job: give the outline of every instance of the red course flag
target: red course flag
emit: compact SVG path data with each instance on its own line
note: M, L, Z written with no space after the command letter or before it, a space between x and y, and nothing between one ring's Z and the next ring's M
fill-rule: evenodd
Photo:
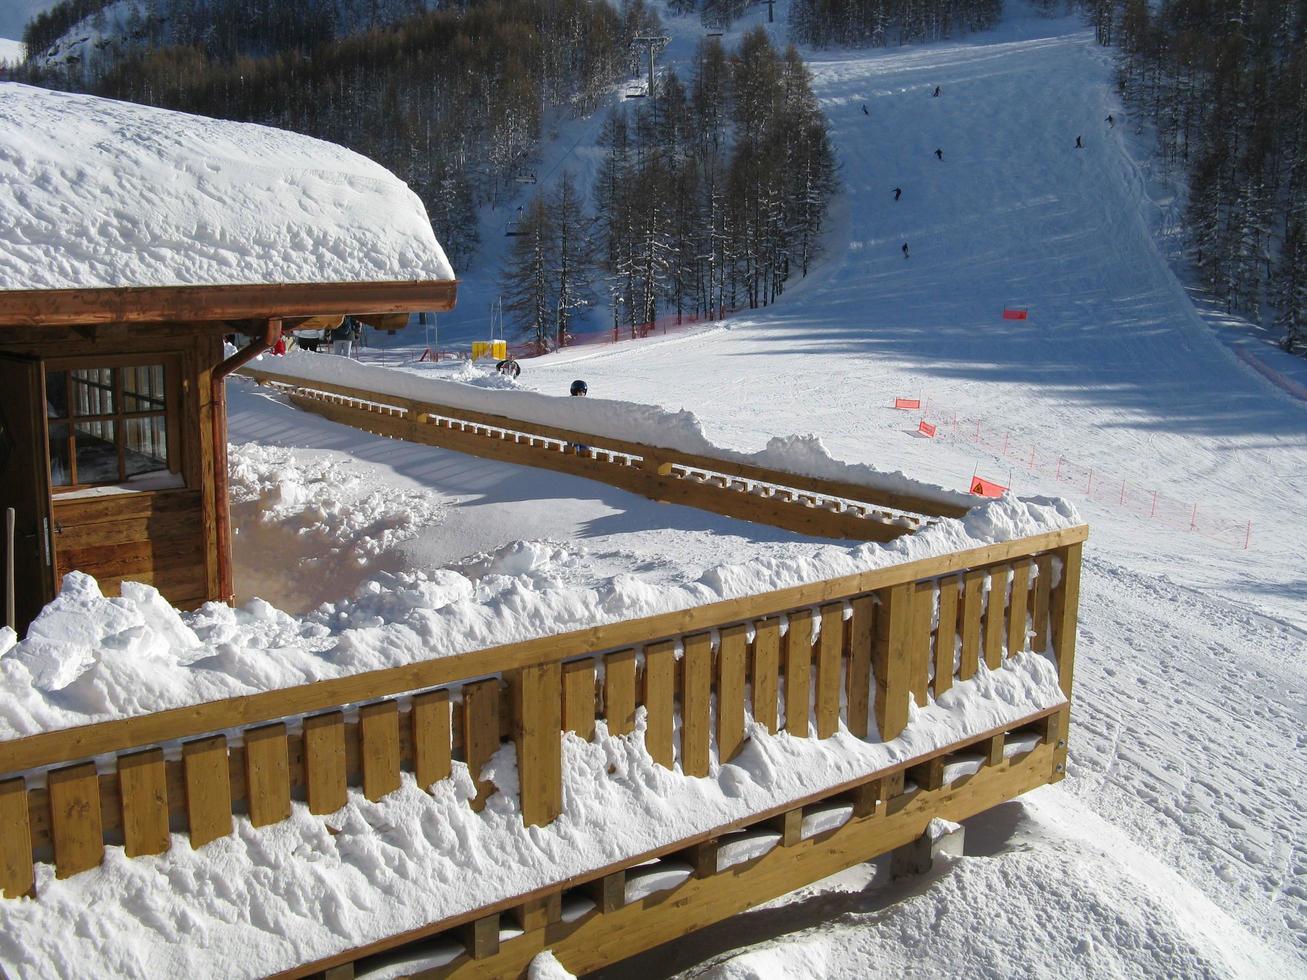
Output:
M1002 496L1008 488L977 476L972 478L970 492L974 495L997 498Z
M1005 308L1003 312L1003 319L1008 320L1026 320L1028 317L1028 310L1024 308Z
M920 408L920 399L913 399L896 397L894 407L896 409L916 410Z
M919 424L919 432L931 438L935 437L937 430L936 426L925 421L926 420L921 420Z

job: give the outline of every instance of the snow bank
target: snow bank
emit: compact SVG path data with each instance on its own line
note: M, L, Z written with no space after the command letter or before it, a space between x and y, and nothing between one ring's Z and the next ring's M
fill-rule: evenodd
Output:
M95 97L51 91L13 83L0 83L0 290L110 287L453 279L453 274L418 197L385 168L341 146L272 128L218 120Z
M499 389L430 377L427 372L398 371L345 358L296 351L281 357L261 357L257 369L273 374L356 387L367 391L503 416L652 446L761 466L808 477L843 481L881 490L909 494L945 504L972 506L976 497L916 481L901 472L884 472L866 464L851 464L832 458L816 435L773 437L763 450L749 454L719 448L706 437L700 420L688 410L673 412L658 406L596 398L556 397L511 387Z
M518 784L514 746L506 743L486 766L485 775L506 791L491 795L482 814L466 805L475 792L467 767L455 762L453 776L425 791L406 773L401 789L375 804L353 790L345 807L328 817L313 816L297 802L288 821L255 830L244 815L235 817L235 834L194 851L180 834L165 856L127 859L120 846L107 847L103 867L58 881L50 864L37 866L37 900L0 901L0 962L11 975L28 977L101 976L261 976L594 870L830 787L1063 702L1054 664L1039 654L1025 653L952 688L937 704L915 708L905 734L889 743L868 743L843 731L828 740L772 735L752 723L743 750L727 765L713 761L708 778L689 778L655 765L644 747L646 715L641 707L633 734L611 737L601 721L592 743L568 733L563 737L564 808L561 816L545 827L525 827L514 790Z
M889 543L827 548L812 556L764 557L709 568L692 582L656 583L627 572L582 583L564 582L553 570L583 562L584 548L559 542L515 542L457 569L381 572L363 582L354 596L295 617L257 598L236 609L212 602L193 613L178 613L149 585L124 583L121 597L105 598L91 577L74 571L65 578L60 595L34 619L24 640L15 644L12 633L0 633L0 739L121 718L451 655L756 594L1027 536L1079 523L1075 509L1061 500L1006 498L978 505L964 519L943 521Z

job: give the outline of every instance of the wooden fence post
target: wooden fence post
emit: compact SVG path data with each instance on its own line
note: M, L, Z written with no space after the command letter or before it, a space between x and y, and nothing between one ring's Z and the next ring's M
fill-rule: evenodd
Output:
M56 877L65 878L84 870L99 866L103 857L103 830L98 776L95 764L87 763L52 771L48 778Z
M792 736L809 737L809 726L812 649L812 610L804 609L788 614L788 627L785 638L785 696L786 730Z
M24 779L19 777L0 782L0 890L6 898L17 898L30 894L34 886L34 878L27 793Z
M513 709L513 730L517 751L520 789L523 821L528 825L544 825L556 818L562 811L562 761L561 752L562 708L561 666L558 661L529 667L513 672L510 679Z
M873 666L876 684L875 709L881 740L888 741L897 737L907 725L909 689L909 645L913 583L903 583L880 590L879 595L881 605L876 616L876 641L873 651Z
M720 764L728 763L739 750L744 738L744 709L747 653L746 628L741 624L722 629L718 655L717 714L717 735Z
M1062 564L1061 579L1050 595L1053 651L1059 674L1060 686L1069 703L1072 695L1072 682L1075 652L1082 552L1083 544L1078 542L1060 549L1057 554ZM1070 710L1070 703L1048 718L1047 739L1054 747L1054 770L1050 778L1051 782L1059 781L1065 776Z
M645 739L646 749L655 763L669 769L674 768L674 749L675 679L676 663L673 641L664 641L645 648L644 699L647 714Z
M818 645L816 715L816 734L819 739L825 739L834 735L838 729L840 712L840 693L842 685L842 660L844 633L843 602L837 602L822 606L820 611L821 629Z
M682 697L681 762L683 775L699 777L707 776L709 771L709 746L710 700L712 653L710 634L700 633L684 638Z
M778 687L780 646L779 617L770 617L756 623L752 670L752 710L754 719L764 725L772 735L778 731Z
M499 682L496 678L463 685L463 753L478 795L471 801L471 808L478 813L484 808L485 801L496 789L492 782L481 778L482 769L500 746L499 705Z
M866 739L869 730L868 721L870 698L872 647L874 643L874 605L871 595L863 595L852 600L853 614L850 635L850 648L847 681L847 725L851 734Z
M917 705L924 707L928 704L929 673L930 669L932 620L934 615L934 583L928 580L915 583L913 590L910 637L909 672L911 690Z

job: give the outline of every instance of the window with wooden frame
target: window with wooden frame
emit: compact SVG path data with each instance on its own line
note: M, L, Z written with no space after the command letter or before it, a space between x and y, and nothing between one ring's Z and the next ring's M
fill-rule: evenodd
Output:
M124 485L149 489L182 486L178 426L179 398L175 388L178 371L174 357L145 355L133 358L98 358L94 363L51 361L46 364L46 394L51 488L64 490L95 486Z

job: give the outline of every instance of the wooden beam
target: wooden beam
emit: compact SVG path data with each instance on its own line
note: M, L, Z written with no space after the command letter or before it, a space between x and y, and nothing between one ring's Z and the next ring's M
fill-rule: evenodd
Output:
M454 309L459 282L454 279L380 282L130 287L47 290L0 290L0 329L6 326L60 327L81 324L261 320L289 317L364 313L443 312Z

